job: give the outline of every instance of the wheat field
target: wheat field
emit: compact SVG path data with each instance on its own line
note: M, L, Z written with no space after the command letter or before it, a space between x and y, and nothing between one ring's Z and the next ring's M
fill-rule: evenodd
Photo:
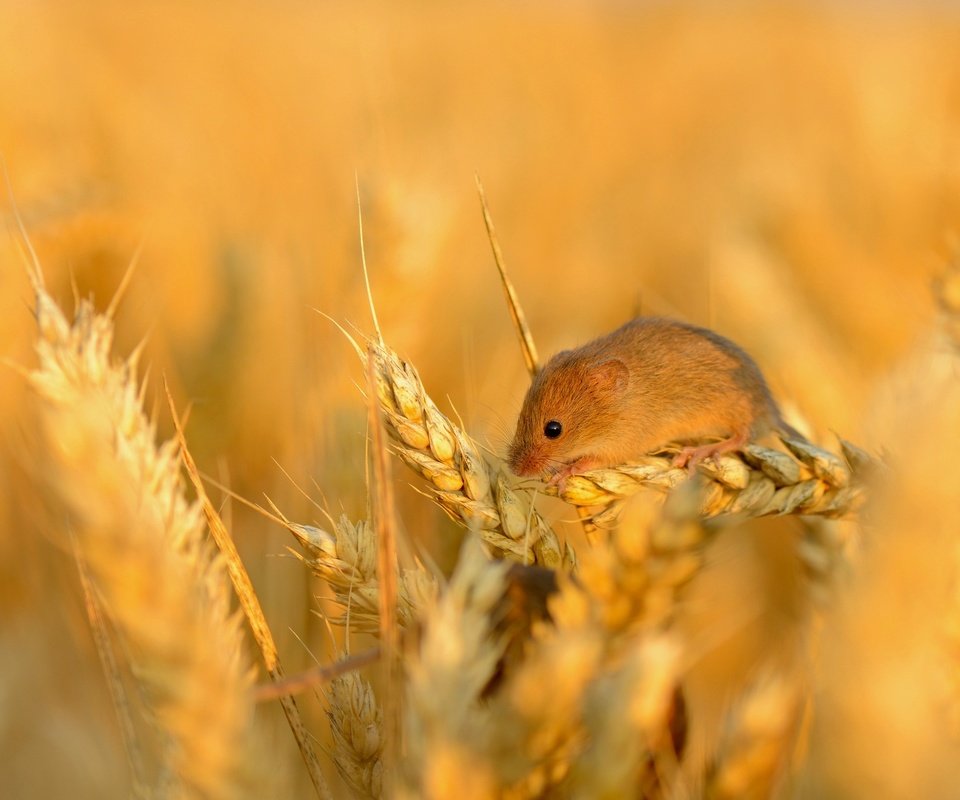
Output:
M960 782L960 290L960 10L947 3L745 2L391 3L56 3L0 4L0 149L10 181L0 245L0 480L0 785L6 798L202 797L953 798ZM789 420L813 442L763 442L687 476L661 457L571 480L560 498L502 466L528 376L488 243L474 178L482 179L503 254L541 357L604 333L637 313L664 314L713 328L741 344L760 364ZM316 667L333 668L292 697L269 687ZM376 321L371 317L361 258L358 204Z

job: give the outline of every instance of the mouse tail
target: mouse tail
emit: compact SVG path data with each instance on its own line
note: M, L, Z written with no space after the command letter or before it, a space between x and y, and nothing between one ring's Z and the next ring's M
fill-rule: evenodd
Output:
M781 438L794 439L813 446L808 437L795 428L786 421L778 405L773 401L772 397L768 397L765 413L760 418L759 431L755 430L755 433L767 434L772 433L777 435Z
M799 440L808 444L813 444L807 437L795 428L785 421L779 414L774 426L775 432L782 437Z

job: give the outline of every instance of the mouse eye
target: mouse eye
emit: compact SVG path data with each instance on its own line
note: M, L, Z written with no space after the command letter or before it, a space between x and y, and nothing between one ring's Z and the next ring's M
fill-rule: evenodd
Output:
M554 420L549 420L544 427L544 435L550 439L557 439L561 434L563 429L561 422Z

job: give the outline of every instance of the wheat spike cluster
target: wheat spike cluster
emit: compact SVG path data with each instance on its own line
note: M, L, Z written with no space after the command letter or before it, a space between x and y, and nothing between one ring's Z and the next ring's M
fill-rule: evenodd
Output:
M864 728L877 724L894 746L931 767L918 784L935 788L957 776L959 689L956 516L938 512L956 498L952 476L930 485L918 463L937 456L895 439L882 460L841 439L839 454L796 438L704 462L693 476L672 467L669 454L572 477L554 502L585 509L601 534L588 545L554 529L530 485L518 483L431 399L415 368L378 337L354 347L372 377L367 400L390 438L389 452L426 489L421 502L436 504L465 532L458 563L448 577L407 545L392 574L382 575L380 531L393 525L371 491L371 519L332 518L329 528L283 520L304 567L328 589L329 619L341 631L344 665L359 644L382 635L381 609L391 608L399 644L397 670L343 668L317 688L328 724L324 761L298 733L299 718L285 706L307 766L320 765L311 790L320 797L334 796L327 777L352 797L459 798L776 797L852 790L876 771ZM144 410L137 355L114 355L112 309L100 314L84 299L70 322L46 291L39 269L34 274L37 366L25 372L37 400L44 490L63 514L62 542L84 575L90 616L123 731L135 794L145 797L264 797L272 790L255 723L257 673L241 612L234 609L230 579L238 569L236 551L218 552L206 530L218 518L205 499L189 500L180 455L193 476L192 460L172 441L162 442ZM753 521L769 516L798 519L794 558L805 602L792 647L757 665L714 719L710 746L698 745L705 724L689 686L704 644L683 625L686 600L717 540L734 538ZM919 602L908 634L916 655L904 660L871 621L892 603L890 585L907 592L919 574L936 590ZM951 365L927 391L926 435L960 442L956 351L947 350ZM955 343L955 267L938 286L946 340ZM924 523L910 561L904 567L898 537ZM843 734L844 772L828 747L836 730ZM901 679L916 690L906 698L882 694ZM903 727L899 733L881 724L893 703ZM271 679L284 679L258 633Z

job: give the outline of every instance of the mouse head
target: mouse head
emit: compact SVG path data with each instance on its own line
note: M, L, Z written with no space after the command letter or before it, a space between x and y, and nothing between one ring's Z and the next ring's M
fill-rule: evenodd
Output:
M595 455L604 438L616 434L610 429L621 414L623 395L629 380L629 370L620 359L590 359L575 351L564 351L556 355L536 374L524 400L514 437L508 451L508 463L514 473L521 476L543 475L551 473L584 456Z

